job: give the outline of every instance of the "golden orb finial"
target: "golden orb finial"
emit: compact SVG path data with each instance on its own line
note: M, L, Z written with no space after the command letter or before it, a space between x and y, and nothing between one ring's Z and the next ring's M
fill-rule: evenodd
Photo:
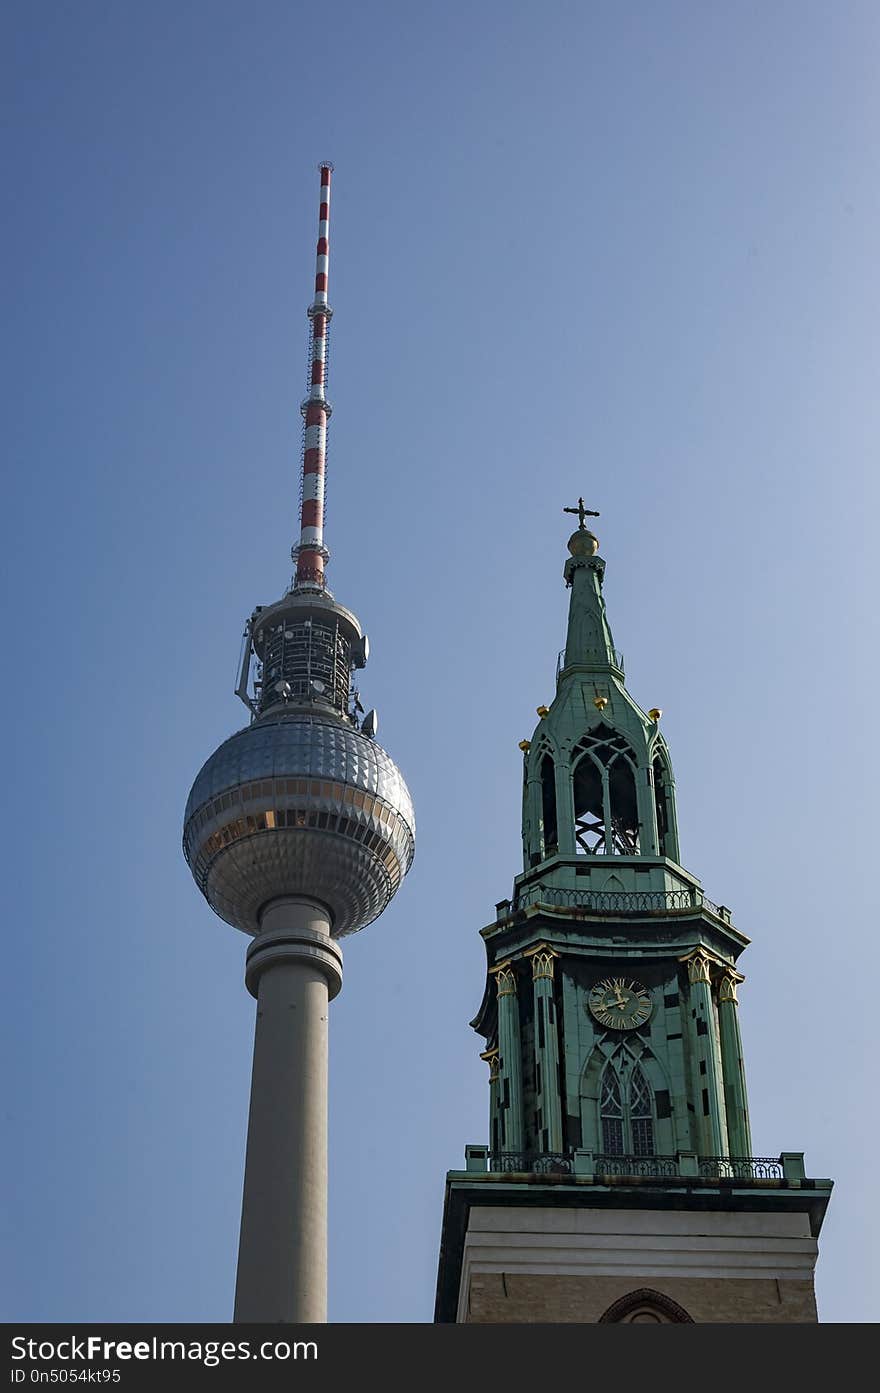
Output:
M520 750L524 753L528 753L531 747L531 743L528 739L524 739L519 742L519 746Z
M539 705L536 709L538 716L543 719L549 714L549 708L545 705Z
M568 549L572 556L576 558L590 558L596 554L599 544L599 540L589 529L579 529L572 534L567 543Z
M608 698L604 696L596 696L593 702L594 706L601 712L605 710L609 703Z
M661 708L654 707L649 710L648 715L655 724L658 723L663 713Z

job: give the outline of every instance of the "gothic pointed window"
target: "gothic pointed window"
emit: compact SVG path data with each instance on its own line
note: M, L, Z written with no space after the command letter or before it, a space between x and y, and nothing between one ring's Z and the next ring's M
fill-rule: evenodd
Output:
M606 853L606 833L602 773L591 754L587 752L575 767L573 785L574 800L575 834L578 847L587 854L600 855Z
M541 762L541 788L543 833L542 831L543 851L545 857L556 853L558 846L557 813L556 806L555 771L554 761L550 755L545 754Z
M603 1073L600 1097L600 1117L603 1152L608 1155L650 1156L654 1154L653 1116L653 1101L652 1090L640 1066L635 1063L628 1081L623 1081L613 1064L609 1062Z
M600 1105L603 1152L608 1155L623 1155L624 1151L623 1110L620 1082L615 1069L610 1063L605 1069L602 1080L601 1099Z
M636 760L632 750L625 738L603 723L586 735L575 748L573 786L576 842L579 850L589 855L617 854L634 855L639 853L639 822L635 775Z
M653 1112L651 1090L642 1070L637 1064L631 1075L629 1089L629 1118L632 1141L632 1153L637 1156L649 1156L653 1154L654 1147L653 1134Z
M639 849L639 824L634 770L627 757L621 754L614 758L609 771L609 790L613 847L618 854L637 854Z

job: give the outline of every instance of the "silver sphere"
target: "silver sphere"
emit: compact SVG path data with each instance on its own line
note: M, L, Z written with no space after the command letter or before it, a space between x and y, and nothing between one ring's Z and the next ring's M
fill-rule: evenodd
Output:
M196 778L185 809L183 851L198 886L216 913L230 924L252 935L258 933L260 912L274 899L299 895L321 901L330 909L334 939L366 926L386 909L414 860L415 819L411 797L401 774L387 752L344 720L332 716L301 714L264 719L233 735L211 755Z

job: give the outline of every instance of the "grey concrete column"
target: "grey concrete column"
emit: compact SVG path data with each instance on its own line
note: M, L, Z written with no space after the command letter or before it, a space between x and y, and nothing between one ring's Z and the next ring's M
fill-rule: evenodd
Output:
M261 930L248 949L245 979L249 991L258 998L234 1319L246 1323L323 1322L327 1319L328 1057L328 1005L342 985L342 954L329 935L330 921L326 907L304 898L274 901L261 916Z

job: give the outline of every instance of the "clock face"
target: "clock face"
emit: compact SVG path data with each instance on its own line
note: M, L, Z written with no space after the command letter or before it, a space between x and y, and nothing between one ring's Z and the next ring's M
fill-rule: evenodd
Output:
M652 1003L648 989L639 982L621 977L603 979L595 984L590 993L587 1004L590 1012L600 1024L612 1029L629 1030L644 1024L651 1015Z

